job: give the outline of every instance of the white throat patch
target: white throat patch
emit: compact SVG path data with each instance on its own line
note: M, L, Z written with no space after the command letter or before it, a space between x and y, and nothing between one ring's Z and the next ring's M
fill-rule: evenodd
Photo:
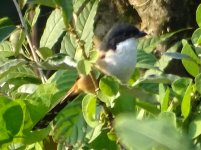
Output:
M115 76L123 82L121 83L126 83L130 78L135 69L136 62L137 58L137 46L138 42L137 40L133 38L129 38L129 39L119 43L116 48L116 51L110 50L108 51L103 59L99 59L97 62L98 67L104 74Z

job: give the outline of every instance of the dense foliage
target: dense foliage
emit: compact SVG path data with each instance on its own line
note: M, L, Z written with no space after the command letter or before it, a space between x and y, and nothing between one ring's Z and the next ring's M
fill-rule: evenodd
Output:
M149 37L141 40L138 49L138 61L137 68L127 86L121 84L115 78L107 76L103 76L100 80L97 94L82 93L77 97L59 113L55 119L47 128L34 131L32 131L33 126L54 106L58 103L68 90L73 84L80 73L94 75L94 78L100 74L93 66L97 58L97 53L92 43L94 19L99 1L95 0L86 1L84 0L33 0L29 1L34 7L34 15L30 20L29 13L30 9L24 8L26 0L19 0L20 7L16 2L17 8L26 9L24 17L21 16L21 25L15 26L9 18L0 18L0 149L48 149L53 148L63 149L66 147L77 149L116 149L124 147L128 149L137 149L141 150L152 149L160 150L164 149L179 150L200 149L201 139L200 137L201 133L201 63L200 59L201 51L201 28L194 31L191 39L184 39L178 42L164 53L159 58L152 54L158 44L173 36L179 32L170 33L157 37ZM32 44L29 36L40 15L40 5L51 6L52 10L47 20L45 28L40 39L39 47L37 48ZM180 60L190 77L186 77L165 73L165 68L174 59ZM196 14L196 20L199 27L201 27L201 4L197 9ZM182 44L182 49L181 54L175 50ZM18 9L19 17L22 12Z

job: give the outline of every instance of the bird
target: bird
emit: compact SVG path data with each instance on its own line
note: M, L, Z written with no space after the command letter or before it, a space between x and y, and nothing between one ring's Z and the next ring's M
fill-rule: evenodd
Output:
M126 84L130 78L135 69L136 64L137 60L137 52L138 38L148 35L134 26L128 23L117 23L110 29L103 39L98 49L99 57L96 62L94 66L104 74L115 77L123 84ZM39 129L47 127L49 123L53 120L56 115L81 92L90 93L95 93L96 87L92 78L88 75L81 75L78 79L67 93L58 104L54 107L40 120L36 124L33 128L33 130Z

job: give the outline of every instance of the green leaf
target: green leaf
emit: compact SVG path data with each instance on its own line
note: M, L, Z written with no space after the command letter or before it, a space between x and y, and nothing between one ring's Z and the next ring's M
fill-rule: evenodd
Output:
M177 126L177 121L176 114L173 112L161 112L158 117L159 120L162 120L160 119L168 121L168 123L172 125L176 128Z
M190 122L188 133L191 138L195 138L199 136L201 133L201 117L200 116L195 118Z
M19 93L27 93L31 94L35 92L37 88L37 85L35 84L24 84L18 88L17 91Z
M163 119L161 120L136 120L131 113L131 115L125 115L127 114L119 116L115 119L115 131L119 138L121 143L125 145L127 149L136 149L145 150L157 148L158 149L160 149L181 150L179 149L187 150L191 149L191 145L190 140L186 137L180 134L173 125L168 123L169 122Z
M24 144L31 144L42 141L43 139L47 138L48 135L50 131L50 128L44 128L44 129L36 131L27 132L22 135L21 139Z
M18 3L21 9L23 9L23 8L27 2L27 0L18 0Z
M135 97L130 93L129 93L127 89L122 89L122 88L118 91L120 91L120 95L117 99L116 98L114 102L115 104L113 108L112 107L112 112L114 115L124 113L133 112L131 113L136 112L136 104Z
M16 55L15 54L14 50L11 43L7 41L4 41L0 43L0 58L4 57L8 57Z
M65 53L69 55L71 58L75 58L76 53L76 49L78 45L78 43L76 41L75 37L71 34L67 32L63 39L61 43L61 47L60 51L61 53Z
M80 60L77 65L77 67L79 74L86 75L88 75L90 73L92 65L88 60Z
M201 13L201 4L200 4L197 9L196 12L196 20L199 27L201 27L201 17L200 19Z
M9 60L2 64L0 64L0 80L2 78L11 72L12 72L12 70L20 66L21 66L26 63L26 61L21 59L11 59L13 60Z
M169 98L170 90L171 89L167 88L166 91L164 87L161 83L159 86L159 99L161 103L161 111L163 112L167 111L168 107Z
M156 36L148 38L145 38L141 39L138 45L138 49L143 50L148 53L152 52L157 46L159 44L162 42L163 42L172 36L178 33L189 29L181 29L179 30L178 30L174 32L164 34L160 36Z
M197 91L201 94L201 74L200 74L196 76L195 81L195 86Z
M11 44L12 43L14 50L14 51L16 55L19 54L20 51L22 47L22 45L25 39L25 34L23 30L19 28L20 29L17 29L11 34L10 39Z
M10 26L13 25L12 21L7 17L2 17L4 18L0 18L0 27Z
M31 25L33 27L37 21L40 14L40 6L39 5L35 7L34 11L34 15L32 20Z
M58 40L59 38L65 30L65 26L63 20L61 12L59 9L55 9L51 14L48 19L42 36L40 42L40 47L47 47L51 49Z
M53 55L53 51L50 49L46 47L42 47L38 49L37 49L36 53L37 51L37 53L40 57L41 58L44 60L47 59L47 58L52 56Z
M31 83L39 83L41 82L37 75L35 73L30 67L31 66L27 66L23 64L27 62L23 62L22 60L22 64L17 64L20 63L16 60L17 61L11 61L11 63L13 65L15 66L11 66L10 70L9 68L6 69L9 69L3 77L3 78L0 79L0 82L9 82L7 83L22 85L24 83L23 80L27 82L26 80L31 81ZM9 62L11 60L7 61ZM16 63L14 64L13 64L12 63ZM5 64L4 62L3 64ZM14 65L16 65L18 66L16 66ZM21 80L21 84L20 82Z
M182 43L183 43L183 47L181 53L184 54L185 54L191 57L194 61L190 60L183 59L182 62L182 63L189 74L195 77L195 76L199 74L200 70L200 68L198 64L200 64L200 61L196 54L195 54L193 50L186 40L183 40Z
M201 45L201 28L199 28L195 30L191 38L191 40L195 46L197 44L200 45Z
M180 77L182 78L180 78L176 80L172 83L172 89L177 95L180 99L182 99L189 84L190 84L191 80L190 78Z
M0 42L1 42L8 38L11 33L16 29L16 27L12 25L8 25L10 26L6 26L0 27Z
M62 70L54 73L48 80L46 84L43 84L39 85L35 92L32 94L28 95L26 99L30 100L26 102L30 115L31 119L33 123L34 124L46 114L53 106L60 101L61 101L61 99L72 86L75 81L77 77L77 75L75 71L73 71Z
M103 150L118 150L119 148L115 141L111 141L108 137L108 132L110 131L106 130L102 130L101 134L91 143L90 142L89 147L88 149Z
M189 84L189 85L186 90L181 104L181 109L182 115L183 115L185 119L189 116L191 108L191 100L192 86L192 80Z
M65 107L58 115L55 120L56 124L55 125L53 137L55 141L64 142L73 145L77 144L81 142L83 143L87 132L87 125L83 117L81 106L81 101L83 97L82 96L78 96L75 100Z
M91 50L92 45L93 31L94 18L96 14L96 12L98 5L99 1L97 0L91 0L90 2L89 0L83 9L78 16L77 21L75 25L76 26L76 30L80 38L80 40L84 41L85 53L88 55L90 48Z
M97 118L96 111L97 111L96 108L96 96L91 94L89 94L85 96L82 102L82 109L84 118L87 123L90 127L95 128L99 123L98 117L97 119L96 116Z
M62 9L62 11L64 22L66 26L67 28L68 26L68 25L72 18L73 6L72 7L73 3L72 5L72 0L55 0L56 4L60 6Z
M18 134L23 124L24 116L23 109L21 105L18 102L7 99L1 96L0 99L0 107L1 105L0 114L0 119L1 125L0 123L0 128L3 132L4 129L4 134L8 134L6 135L8 136L14 137L14 135ZM5 129L6 131L8 133L5 133ZM1 139L2 139L1 135L0 138Z
M51 70L66 69L72 69L76 67L77 65L76 63L71 57L67 56L64 54L58 53L60 54L56 54L51 57L48 57L45 61L40 63L39 66L44 69Z
M146 53L145 51L141 50L139 50L137 54L137 61L138 63L137 64L138 66L144 64L149 65L153 67L157 60L155 56L154 55L150 53Z
M90 143L94 141L95 139L96 141L96 139L102 132L102 128L104 124L100 124L99 122L99 125L94 128L88 128L88 132L86 136L87 139L89 139L89 142L87 143Z
M112 77L106 76L102 78L101 79L99 83L99 87L100 89L105 95L110 96L114 96L118 94L119 90L119 86L118 82L113 79Z

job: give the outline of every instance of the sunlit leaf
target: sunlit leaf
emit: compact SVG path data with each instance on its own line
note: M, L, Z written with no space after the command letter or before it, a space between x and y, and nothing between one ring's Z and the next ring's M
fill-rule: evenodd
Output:
M13 59L11 60L10 60L2 64L0 64L0 80L2 78L11 72L13 72L11 71L17 67L21 66L26 63L26 61L22 59Z
M15 54L14 50L11 43L7 41L4 41L0 43L0 57L8 57L16 55Z
M169 88L165 89L164 86L165 85L160 84L159 87L159 99L161 103L161 111L163 112L167 111L169 99L170 89Z
M50 49L46 47L42 47L38 49L36 50L38 51L36 51L39 56L44 60L47 59L47 58L52 56L53 55L53 51Z
M116 81L111 77L108 76L106 77L101 78L100 82L99 83L99 87L101 91L105 94L109 96L114 96L118 94L119 86L118 82Z
M192 83L191 81L187 88L184 95L181 105L181 109L182 115L183 115L185 119L189 116L191 108L191 99L192 87Z
M36 23L40 14L40 8L41 7L37 6L34 11L34 16L32 20L31 24L32 28Z
M89 126L93 128L97 126L99 123L98 124L98 119L96 115L96 96L94 95L89 94L85 96L82 102L82 107L83 115L85 119L85 120Z
M79 74L86 75L88 75L90 73L92 65L88 60L80 60L77 65L77 67Z
M119 116L115 119L115 130L121 142L129 149L133 149L148 150L153 148L156 147L159 149L164 149L162 148L173 150L181 150L179 149L187 150L191 149L190 146L190 140L184 136L180 134L172 124L170 124L165 120L137 120L132 116L134 115L125 115L127 114Z
M76 49L78 45L78 43L77 43L75 38L72 34L68 33L67 32L63 39L61 43L61 47L60 51L61 53L65 53L67 54L72 58L74 58L76 54Z
M181 53L184 54L185 54L191 57L194 61L185 59L182 60L182 63L187 71L188 71L189 74L195 77L200 71L200 68L198 64L200 64L200 60L199 59L196 55L191 47L186 40L183 40L182 43L183 43L183 47Z
M192 41L194 45L199 44L197 45L201 45L201 28L199 28L195 30L191 38ZM201 7L200 6L200 8L201 8Z
M20 29L17 29L11 34L9 39L12 44L14 51L16 55L19 54L20 51L22 47L22 45L25 39L25 34L23 30L19 28Z
M167 33L160 36L154 36L147 38L145 38L141 39L138 45L138 49L144 50L145 52L149 53L153 51L157 46L159 44L162 42L163 42L172 36L182 31L189 30L187 29L181 29L179 30L178 30L174 32Z
M84 97L80 96L79 96L59 113L55 120L55 127L53 136L54 140L61 142L66 142L73 145L81 141L84 142L85 137L87 132L87 125L83 117L81 106L81 99Z
M176 80L172 83L172 89L177 95L180 99L182 99L189 84L190 84L191 80L190 78L186 78L182 77L184 78L180 78Z
M80 38L80 40L84 41L84 45L86 54L88 54L90 49L92 46L93 29L94 19L98 5L99 1L97 0L92 0L87 2L85 7L83 9L78 16L76 24L76 30Z
M201 13L201 4L200 4L197 9L196 12L196 20L199 27L201 27L201 17L200 19Z
M1 122L0 126L1 130L6 130L8 135L11 136L13 136L17 134L20 130L22 125L23 125L23 121L24 115L22 106L17 102L9 99L7 99L1 96L0 99L0 107L1 105L0 114L0 122ZM3 138L1 137L0 137L1 140ZM15 119L16 118L18 119Z
M61 11L59 9L55 9L50 15L47 21L46 26L44 30L43 34L40 41L40 47L47 47L51 49L58 40L59 38L65 30L65 26L63 20Z

